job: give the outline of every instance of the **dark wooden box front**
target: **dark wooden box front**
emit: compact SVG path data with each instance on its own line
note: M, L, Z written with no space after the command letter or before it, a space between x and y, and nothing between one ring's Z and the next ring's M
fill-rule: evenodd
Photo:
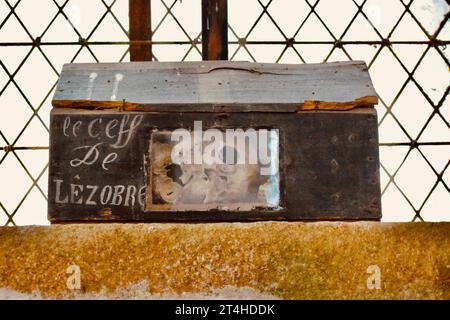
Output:
M49 187L49 218L51 222L86 221L221 221L276 220L332 220L381 219L377 125L376 112L373 107L378 101L365 63L358 61L323 64L296 65L219 61L169 63L69 64L64 65L52 103L55 108L51 113ZM194 138L216 134L214 140L223 138L230 131L248 133L249 151L228 143L209 155L205 150L212 145ZM209 161L225 150L231 150L236 159L227 164ZM176 152L180 146L194 153L194 164L190 159L177 160ZM270 150L270 157L255 162L251 150ZM173 142L179 129L190 143ZM201 131L195 126L201 122Z
M349 111L310 111L296 112L212 113L204 112L186 113L98 111L56 108L51 113L51 128L48 213L50 222L85 221L228 221L261 220L350 220L359 219L376 220L381 218L377 118L375 108L359 108ZM279 201L275 207L255 205L248 209L225 204L209 207L194 202L182 207L159 205L152 192L152 160L157 156L150 145L154 133L169 132L181 128L193 130L194 121L202 121L203 130L216 128L222 131L228 129L278 129L278 175Z

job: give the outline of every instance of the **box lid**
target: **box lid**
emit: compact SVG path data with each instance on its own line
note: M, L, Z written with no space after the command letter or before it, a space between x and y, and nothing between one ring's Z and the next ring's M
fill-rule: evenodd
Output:
M275 64L223 61L203 61L199 62L149 62L64 64L60 78L52 102L54 107L89 108L93 109L112 108L119 108L125 111L130 110L169 112L291 112L306 110L348 110L360 106L372 106L379 102L364 61L356 61L314 64Z

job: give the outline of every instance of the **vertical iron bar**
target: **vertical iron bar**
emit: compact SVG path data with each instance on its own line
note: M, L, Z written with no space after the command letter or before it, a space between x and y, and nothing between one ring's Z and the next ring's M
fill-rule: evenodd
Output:
M227 0L202 0L202 56L203 60L228 60L228 30L227 7Z
M129 36L131 44L130 45L130 61L151 61L152 59L151 43L150 42L152 37L151 26L151 7L150 0L129 0ZM133 41L149 41L146 43L133 43Z

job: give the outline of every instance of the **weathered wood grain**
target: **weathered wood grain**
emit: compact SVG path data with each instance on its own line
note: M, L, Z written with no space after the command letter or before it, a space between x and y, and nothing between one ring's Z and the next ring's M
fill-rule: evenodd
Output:
M228 35L227 0L202 0L202 56L203 60L228 60Z
M150 41L152 40L151 19L151 0L129 0L129 37L131 42L130 49L130 61L152 61L152 50Z
M51 112L49 181L49 218L51 222L84 221L202 221L271 220L354 220L359 219L376 220L381 217L377 119L375 108L360 108L346 112L326 111L307 111L290 114L277 112L265 113L217 113L123 112L115 110L88 110L57 108ZM150 210L148 204L152 151L149 146L153 132L159 130L192 129L194 121L202 121L204 130L211 128L223 129L228 128L274 128L279 130L279 159L280 203L277 209L255 207L249 211L230 211L222 210L196 211Z
M205 61L201 62L138 62L115 64L65 64L52 102L54 107L87 108L95 109L110 108L132 111L190 112L294 112L300 110L322 109L329 110L347 110L356 107L372 106L378 102L365 62L358 61L320 64L308 64L294 65L220 61Z

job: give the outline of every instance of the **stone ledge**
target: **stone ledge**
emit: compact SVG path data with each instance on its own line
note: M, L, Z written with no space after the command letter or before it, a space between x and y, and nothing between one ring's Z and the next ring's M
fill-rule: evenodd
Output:
M17 227L0 227L0 289L0 294L6 290L46 298L95 297L140 297L145 298L188 297L319 299L450 299L450 223L310 222L259 222L253 223L180 224L87 224ZM81 289L71 290L67 286L67 269L72 264L80 267ZM367 284L371 269L375 265L380 271L380 289L369 289Z

